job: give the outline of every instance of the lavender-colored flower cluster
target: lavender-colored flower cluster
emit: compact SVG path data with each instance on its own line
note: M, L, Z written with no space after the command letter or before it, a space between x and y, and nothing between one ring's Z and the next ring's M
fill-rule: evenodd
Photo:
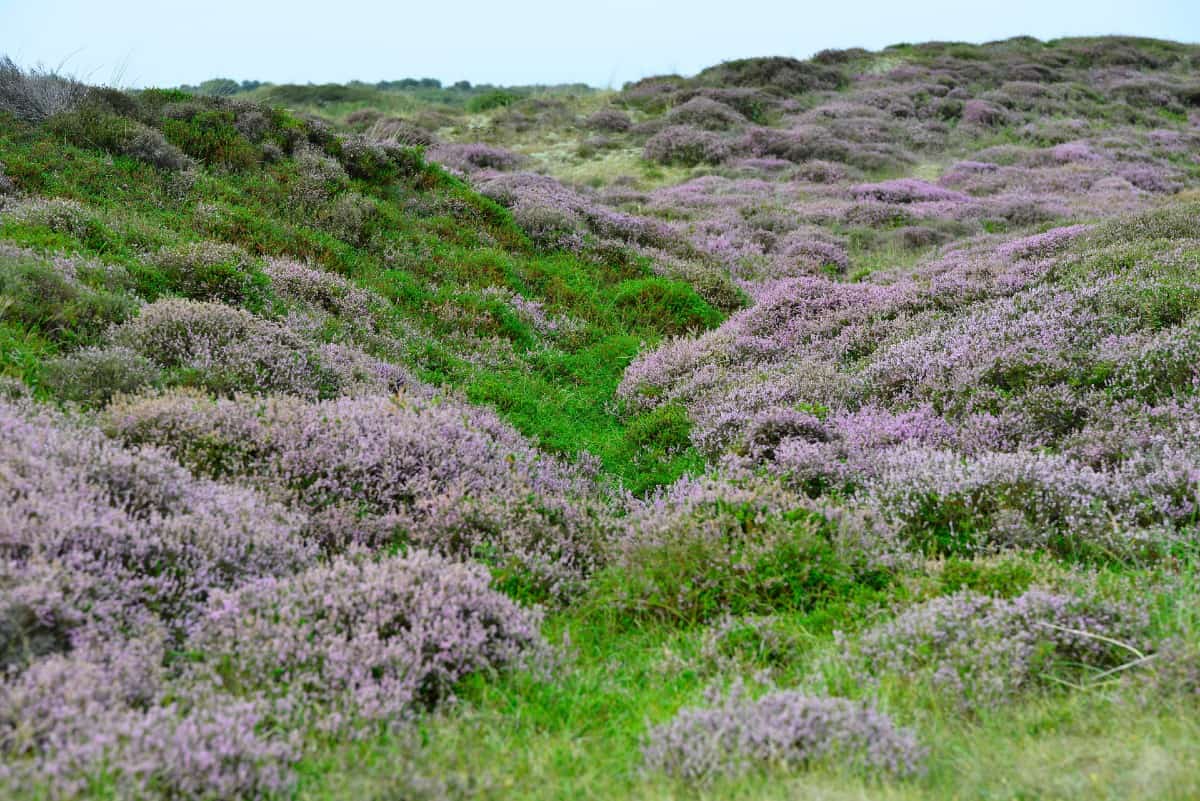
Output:
M1035 588L1011 600L987 597L968 591L930 600L863 634L847 646L846 658L855 666L860 679L869 683L886 677L906 681L918 676L940 694L974 710L998 705L1031 688L1051 686L1056 670L1070 678L1119 666L1133 659L1130 649L1146 648L1149 620L1145 609L1086 595L1064 595Z
M109 408L108 428L131 444L158 443L199 472L248 480L312 513L308 528L330 548L353 543L376 546L403 541L458 556L485 559L497 567L526 575L552 594L568 595L577 590L579 580L594 568L603 531L604 506L588 477L542 454L489 411L443 398L404 394L391 397L372 395L314 403L286 398L211 400L185 392L124 401Z
M347 726L359 720L397 722L419 705L430 706L451 693L456 682L470 673L513 665L528 659L540 649L539 618L490 588L491 576L481 566L452 562L419 550L407 555L373 562L342 558L287 579L264 578L228 591L214 592L189 641L229 681L243 687L261 687L270 696L287 696L289 706L301 715L312 715L312 705L330 710L325 726Z
M692 782L704 782L720 776L733 776L755 769L781 768L795 770L830 763L852 766L867 773L907 776L921 772L925 754L912 731L897 727L887 715L847 699L810 696L794 691L774 691L752 701L737 687L725 698L710 708L692 708L681 710L673 720L651 730L643 751L647 767Z
M198 479L153 445L127 450L95 429L26 401L0 403L0 539L4 541L0 586L0 784L14 788L46 788L60 796L82 795L103 776L129 795L181 794L190 798L259 798L288 789L300 751L294 735L282 736L277 725L298 715L315 725L335 730L369 720L400 721L416 706L436 703L467 673L516 665L541 652L537 618L492 589L488 571L421 552L375 562L364 552L323 565L306 511L290 510L254 490ZM171 666L174 651L205 655L203 661ZM342 492L330 472L316 494ZM278 673L282 659L292 672Z
M629 366L618 394L635 409L682 402L692 419L692 441L712 457L729 456L765 466L808 494L836 491L875 511L924 548L953 550L1037 545L1075 554L1093 547L1127 553L1154 553L1158 544L1186 537L1195 513L1200 476L1188 412L1168 414L1163 404L1190 397L1196 383L1194 322L1167 297L1189 297L1195 252L1178 241L1196 236L1195 225L1151 213L1096 227L1074 225L1008 240L987 238L948 247L913 270L855 284L813 275L748 284L756 303L699 338L672 340ZM1113 416L1147 421L1138 433L1100 435L1092 423ZM1088 440L1111 455L1100 459L1081 448Z

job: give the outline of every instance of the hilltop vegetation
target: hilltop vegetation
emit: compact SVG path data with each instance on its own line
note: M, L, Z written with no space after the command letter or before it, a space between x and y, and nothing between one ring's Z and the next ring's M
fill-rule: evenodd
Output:
M1200 437L1200 46L1113 38L911 45L726 62L691 76L654 76L621 88L442 86L428 80L295 87L215 79L190 88L116 91L0 62L0 618L0 782L14 797L43 798L910 798L1190 798L1200 794L1200 627L1197 564Z

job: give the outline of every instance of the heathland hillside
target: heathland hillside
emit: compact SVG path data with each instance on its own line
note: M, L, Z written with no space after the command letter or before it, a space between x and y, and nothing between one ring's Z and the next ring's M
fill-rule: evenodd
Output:
M653 76L618 89L442 85L426 79L302 87L215 79L190 88L121 91L0 62L0 785L13 798L327 799L522 798L1197 798L1200 788L1200 45L1112 38L910 45L725 62L691 76Z

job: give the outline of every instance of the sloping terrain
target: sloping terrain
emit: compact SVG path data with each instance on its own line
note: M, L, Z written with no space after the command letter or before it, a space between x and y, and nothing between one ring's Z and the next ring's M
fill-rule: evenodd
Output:
M1200 794L1200 610L1196 554L1200 475L1200 46L1117 38L932 44L727 62L690 77L660 75L609 92L580 87L286 86L252 83L119 92L0 62L0 783L15 798L63 798L1193 798Z

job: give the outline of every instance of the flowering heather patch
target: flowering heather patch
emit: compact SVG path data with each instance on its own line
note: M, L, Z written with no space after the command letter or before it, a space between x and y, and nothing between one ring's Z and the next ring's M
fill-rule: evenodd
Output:
M909 776L922 771L925 753L912 730L898 728L887 715L847 699L810 696L794 691L773 691L753 701L738 687L724 699L709 699L716 703L715 707L682 709L673 720L650 731L644 750L646 767L692 782L706 782L714 778L770 768L796 770L823 764L849 765L869 773Z
M842 766L859 782L912 781L895 792L923 797L1068 794L1083 780L1060 766L1087 764L1090 784L1115 797L1197 796L1191 712L1198 694L1193 587L1200 498L1200 214L1196 208L1200 47L1128 38L1040 41L1021 37L981 45L930 43L728 63L690 77L658 76L610 93L579 87L438 86L433 80L258 88L217 79L194 91L91 89L52 115L0 114L0 796L61 798L470 797L514 792L474 768L481 761L547 780L533 794L554 795L583 775L556 756L568 742L601 796L649 795L682 782L734 781L750 797L778 790L776 768L791 789L820 793ZM629 724L686 704L701 679L738 689L652 729L638 765ZM564 643L563 670L500 678L502 672L546 665L541 614L521 602L549 602L546 632ZM0 107L27 91L74 85L10 70L0 78ZM922 743L871 706L867 698L921 717ZM1011 754L1020 771L983 755L978 772L946 769L985 754ZM750 679L791 686L751 700L740 687ZM1156 770L1133 775L1127 755L1154 753ZM1052 740L1028 727L1030 711L1055 723ZM293 112L248 102L258 95L293 104Z
M383 300L362 289L342 276L310 265L283 259L270 259L264 269L276 293L288 299L308 305L361 325L372 317L372 306L384 304Z
M191 394L177 393L117 403L107 413L109 428L130 443L160 443L195 470L217 476L240 476L272 492L280 492L314 514L310 525L331 548L353 543L380 546L396 540L455 555L483 559L553 594L569 595L595 566L603 507L588 480L574 470L542 454L489 411L445 399L408 394L346 398L314 404L287 398L211 400Z
M644 156L648 160L664 164L680 164L686 166L693 166L699 164L720 164L729 158L732 152L729 142L718 134L684 125L673 125L657 133L646 142Z
M119 347L89 347L46 362L42 379L43 385L61 401L81 403L86 406L100 406L106 403L116 394L131 394L155 384L160 378L161 372L150 360L127 348Z
M584 126L592 130L614 133L621 133L629 130L633 124L629 116L618 108L606 108L598 111L589 116L584 122Z
M1132 659L1128 647L1145 648L1148 617L1146 610L1089 596L1064 595L1032 588L1015 599L991 598L967 591L930 600L848 642L847 656L865 681L889 677L896 680L924 682L964 706L977 709L996 706L1031 688L1049 686L1056 670L1075 676L1090 670L1097 672L1124 664Z
M120 796L210 799L265 798L290 790L295 782L291 767L300 756L295 739L264 731L267 714L262 704L201 689L167 701L161 665L161 643L129 641L112 648L48 657L0 687L0 752L6 757L0 772L0 786L20 795L48 790L53 797L84 798L105 778Z
M196 478L154 447L129 451L92 430L31 406L0 401L0 500L0 538L4 543L6 607L29 605L62 643L69 643L73 628L97 626L110 634L151 614L170 623L185 622L212 587L228 586L250 576L286 574L310 563L316 548L301 535L303 518L254 492Z
M458 172L469 174L481 170L511 171L521 165L524 160L519 154L500 148L480 143L462 144L443 143L430 147L427 152L428 158Z
M148 263L162 272L179 294L199 301L217 301L233 305L263 303L265 281L249 255L240 248L227 244L211 242L200 242L164 249L150 257Z
M542 649L538 616L521 608L490 587L490 576L481 566L450 562L421 550L376 562L341 558L288 579L252 581L235 590L214 593L190 640L225 678L239 686L260 688L269 696L285 696L298 714L313 714L306 706L313 703L330 715L323 727L338 728L366 721L398 722L418 706L430 706L446 697L460 679L471 673L525 664Z
M691 126L708 130L720 131L745 125L749 122L739 113L732 108L716 100L701 95L690 99L684 103L671 109L666 116L672 124Z
M907 203L941 201L966 201L967 197L962 193L945 189L921 180L908 178L910 179L899 179L872 184L861 184L851 188L851 194L858 198L871 199L885 203Z
M138 316L113 330L110 338L114 344L137 352L165 369L181 369L197 374L202 385L224 392L239 390L277 391L316 398L327 380L309 342L280 324L257 317L245 310L218 303L207 303L188 300L165 299L144 306Z

